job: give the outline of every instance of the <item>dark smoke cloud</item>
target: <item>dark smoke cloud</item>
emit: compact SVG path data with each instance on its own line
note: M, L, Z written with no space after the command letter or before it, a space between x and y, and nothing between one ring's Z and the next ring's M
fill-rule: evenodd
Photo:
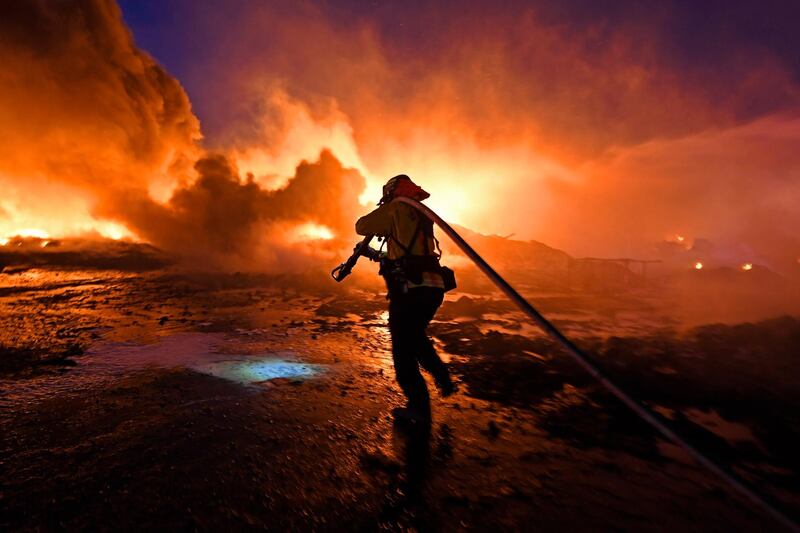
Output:
M162 205L146 197L121 199L107 214L131 224L148 241L195 261L195 266L215 268L231 268L290 269L301 265L309 259L325 257L324 251L338 252L343 243L351 241L353 221L359 213L358 195L364 190L364 179L357 170L345 168L329 151L323 151L316 162L300 162L294 176L285 187L277 190L265 190L255 183L252 175L242 180L233 163L223 155L207 155L196 162L195 167L198 177L192 184L176 190L169 203ZM291 232L296 225L309 222L324 226L334 232L334 238L329 241L313 240L312 247L292 246Z

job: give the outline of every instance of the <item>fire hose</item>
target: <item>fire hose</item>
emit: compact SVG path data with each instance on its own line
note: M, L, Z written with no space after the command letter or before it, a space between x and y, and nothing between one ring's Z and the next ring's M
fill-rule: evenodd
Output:
M429 208L419 202L407 197L397 197L393 201L402 202L414 207L440 227L448 236L498 288L546 333L559 343L574 360L606 389L664 437L682 449L698 463L714 474L737 492L789 530L800 533L800 526L764 496L760 495L750 484L733 472L718 464L696 448L672 429L649 408L636 400L622 389L603 373L596 362L579 348L549 321L524 298L481 257L452 227ZM357 244L352 257L333 271L332 275L336 281L340 281L349 274L359 257L368 247L371 236Z

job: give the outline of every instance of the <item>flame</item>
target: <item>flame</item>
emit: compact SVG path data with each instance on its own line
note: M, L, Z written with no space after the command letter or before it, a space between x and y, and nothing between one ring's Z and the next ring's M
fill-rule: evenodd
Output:
M665 240L670 243L676 244L682 247L683 249L688 250L690 247L689 243L687 239L684 235L678 234L674 234L667 237Z
M329 240L333 239L335 235L333 231L329 227L322 225L309 222L298 226L294 229L291 241L295 242L302 241Z
M43 239L42 247L46 246L54 238L70 236L77 236L83 234L98 234L103 237L115 240L127 238L134 239L135 235L124 226L116 223L95 220L83 221L77 221L74 226L63 221L56 220L54 225L58 231L54 233L40 228L15 228L12 223L0 236L0 246L5 246L15 237Z
M35 228L26 228L15 231L14 236L25 237L30 237L42 239L46 239L50 238L49 233L43 230Z
M124 238L133 238L134 236L126 227L119 224L108 222L98 222L95 227L96 231L102 236L114 240L120 240Z
M702 262L698 261L696 263L695 261L694 267L696 270L700 270L703 269L704 266Z
M753 264L748 262L749 263L744 263L741 267L742 270L744 271L748 271L752 270L753 266Z
M53 239L94 234L117 240L124 238L135 238L134 234L124 225L94 216L91 212L92 204L85 193L67 186L42 181L22 179L5 175L0 170L0 189L4 189L5 198L0 198L0 243L10 241L15 237L47 239ZM37 194L26 192L24 188L33 184Z

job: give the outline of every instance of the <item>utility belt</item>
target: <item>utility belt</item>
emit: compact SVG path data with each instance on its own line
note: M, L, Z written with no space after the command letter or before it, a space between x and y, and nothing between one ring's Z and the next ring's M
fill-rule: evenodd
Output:
M443 285L442 289L446 292L456 288L455 274L450 268L440 265L438 255L405 255L397 259L393 260L384 257L381 261L379 274L383 276L386 282L389 295L406 293L409 288L409 284L422 285L424 281L424 274L428 273L441 276Z

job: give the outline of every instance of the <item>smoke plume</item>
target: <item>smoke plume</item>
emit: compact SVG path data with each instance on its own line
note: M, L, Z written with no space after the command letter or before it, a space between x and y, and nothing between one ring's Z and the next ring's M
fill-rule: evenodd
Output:
M199 144L200 128L183 87L148 55L137 48L116 4L110 0L94 0L85 2L36 2L4 4L0 13L0 56L5 67L0 74L0 178L5 193L0 201L0 236L22 232L37 236L100 232L115 237L129 235L148 241L202 268L288 269L302 266L310 258L336 250L351 239L353 221L359 213L358 197L365 185L359 172L344 168L328 149L307 154L310 162L295 159L278 170L292 173L264 187L250 175L240 175L235 160L223 153L207 153Z
M197 151L195 141L200 138L199 125L182 86L150 57L135 46L130 33L121 20L120 10L113 1L59 2L37 1L3 3L0 7L0 101L0 182L3 188L2 208L11 215L0 223L3 234L28 226L54 234L72 233L105 227L93 214L109 198L126 193L163 192L183 177Z
M501 11L483 2L427 5L412 9L393 4L361 6L306 2L287 5L241 1L210 5L203 11L179 8L216 46L192 55L193 66L180 78L190 86L210 139L237 152L243 167L268 183L279 154L283 162L309 157L325 145L367 178L368 195L374 196L385 177L405 171L433 193L429 203L450 220L481 231L541 240L576 254L653 256L653 244L676 232L744 250L775 268L787 268L787 258L800 256L796 240L785 230L797 221L783 201L798 181L799 156L784 147L800 141L794 122L800 104L799 67L795 54L785 4L749 8L713 2L702 8L675 1L645 8L635 2L589 3L510 2ZM184 38L179 34L169 44L177 61Z
M359 207L357 199L364 186L363 177L355 170L346 168L328 151L322 151L317 162L301 162L286 186L275 190L265 190L255 183L251 174L242 180L233 163L223 155L206 155L194 164L198 177L192 184L177 189L167 204L160 204L145 196L113 204L107 214L130 224L148 241L193 260L195 265L207 268L230 268L287 269L302 264L302 260L325 251L338 252L343 244L348 243ZM305 222L331 234L306 235L295 233ZM314 244L309 249L298 245L304 241ZM336 236L347 236L347 241Z

